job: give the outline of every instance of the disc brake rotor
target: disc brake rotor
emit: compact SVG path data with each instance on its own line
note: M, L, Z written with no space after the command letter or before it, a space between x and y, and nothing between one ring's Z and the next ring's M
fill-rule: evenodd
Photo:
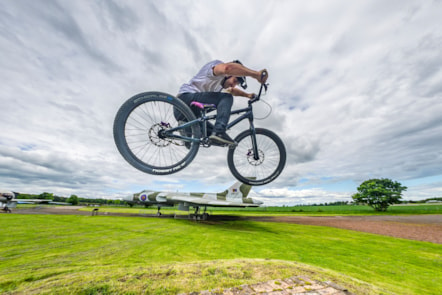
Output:
M148 135L151 142L156 146L161 147L165 147L170 145L171 144L171 140L167 138L160 136L161 132L166 130L170 128L170 124L161 122L156 124L152 125L148 132Z
M256 159L254 158L254 154L252 149L249 149L247 155L247 159L250 165L257 166L261 165L264 161L264 153L262 150L258 150L258 159Z
M150 140L155 146L160 147L166 147L172 144L180 146L182 146L185 144L181 141L179 141L168 138L162 135L163 132L167 130L172 128L172 126L168 123L163 122L155 124L149 129L148 134Z

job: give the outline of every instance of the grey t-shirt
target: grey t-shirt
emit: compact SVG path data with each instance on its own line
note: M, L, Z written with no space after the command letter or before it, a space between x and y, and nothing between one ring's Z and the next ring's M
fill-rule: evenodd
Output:
M178 95L184 93L212 92L218 92L222 90L222 86L221 83L224 78L224 75L216 76L213 73L213 67L224 62L219 60L215 60L210 62L203 66L200 70L189 82L182 85L179 90Z

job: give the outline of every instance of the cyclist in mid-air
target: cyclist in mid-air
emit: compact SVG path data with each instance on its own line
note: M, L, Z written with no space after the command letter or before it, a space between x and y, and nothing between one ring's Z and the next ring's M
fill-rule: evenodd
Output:
M206 104L215 104L217 110L216 121L209 139L216 144L225 144L230 145L235 144L234 140L226 134L226 127L229 121L231 109L233 104L233 96L239 96L246 97L250 99L254 97L254 93L247 93L235 86L240 85L243 89L247 89L246 76L252 77L260 83L265 83L269 74L263 75L267 70L255 71L243 66L241 62L237 60L228 63L224 63L219 60L214 60L203 66L200 70L189 82L182 85L179 90L177 97L190 106L191 102L194 101Z

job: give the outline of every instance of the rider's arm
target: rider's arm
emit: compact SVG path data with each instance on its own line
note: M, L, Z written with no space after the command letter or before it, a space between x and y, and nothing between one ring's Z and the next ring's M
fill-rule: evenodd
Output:
M247 93L236 87L230 87L226 89L226 91L234 96L239 96L246 97L250 99L251 99L255 96L254 95L253 93Z
M213 72L215 76L223 75L224 76L248 76L256 79L259 82L264 84L267 79L268 75L264 76L263 82L262 80L261 82L261 77L262 77L261 73L267 70L255 71L247 68L240 64L236 63L220 63L222 64L218 64L213 68Z

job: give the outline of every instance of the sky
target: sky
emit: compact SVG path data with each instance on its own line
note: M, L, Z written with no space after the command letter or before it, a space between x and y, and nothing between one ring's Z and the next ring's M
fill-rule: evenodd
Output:
M360 0L294 1L275 0L171 1L123 0L61 1L8 0L0 2L0 187L18 192L36 194L48 192L67 197L73 194L86 198L119 198L145 189L175 191L220 192L236 181L227 167L227 149L216 147L201 149L193 162L179 173L165 176L153 176L137 170L124 161L114 144L112 131L115 114L126 100L139 92L160 91L175 95L181 85L186 82L208 61L217 59L227 62L237 59L253 70L268 69L270 88L263 98L272 108L261 102L257 104L256 116L264 119L255 121L256 126L272 130L282 138L287 150L287 162L283 173L273 183L253 188L251 195L271 206L348 201L363 181L374 178L388 178L407 186L402 199L417 200L442 196L442 20L442 0ZM260 85L248 78L249 90L255 93ZM248 126L241 125L228 132L233 137ZM245 98L236 98L234 108L246 106Z

